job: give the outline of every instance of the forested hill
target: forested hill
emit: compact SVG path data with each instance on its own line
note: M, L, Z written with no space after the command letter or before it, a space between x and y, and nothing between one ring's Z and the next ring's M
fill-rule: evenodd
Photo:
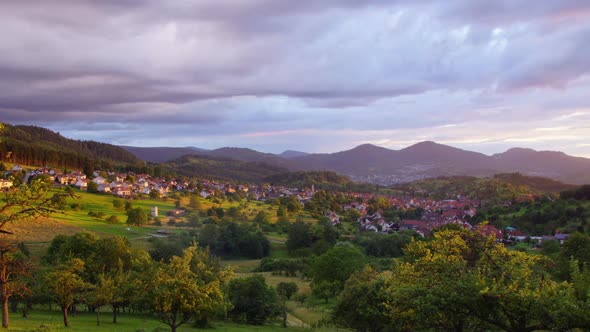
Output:
M68 139L48 129L34 126L12 125L0 123L0 160L28 165L62 167L82 168L89 163L103 162L120 164L139 163L139 159L129 152L117 146L93 141L84 141Z
M576 188L576 186L565 184L551 179L540 177L531 177L516 173L508 173L504 174L498 174L492 177L482 178L463 176L441 177L417 181L405 184L397 185L392 187L393 190L406 194L413 195L423 195L432 197L438 199L445 199L456 198L456 195L487 201L494 201L498 202L514 200L524 196L537 195L544 193L552 193L556 194L562 191Z
M196 176L209 179L249 182L260 182L265 178L272 175L287 172L287 169L271 165L261 162L252 162L244 161L223 157L217 157L201 155L187 155L175 160L162 164L165 170L169 172L191 177Z
M329 171L299 171L293 172L282 173L270 176L263 179L264 181L274 185L303 188L306 187L310 187L313 185L318 189L343 189L354 184L348 177Z

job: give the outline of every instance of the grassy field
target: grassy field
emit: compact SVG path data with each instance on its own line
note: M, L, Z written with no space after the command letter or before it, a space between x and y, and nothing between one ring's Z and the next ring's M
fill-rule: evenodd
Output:
M70 322L70 328L64 328L62 314L57 311L39 310L35 310L30 313L28 318L23 318L18 314L12 314L10 317L10 328L6 331L35 331L37 328L40 331L64 331L75 332L94 331L133 332L142 331L151 332L158 328L162 328L169 331L167 326L150 317L146 317L141 315L119 314L117 325L111 322L111 317L109 312L101 313L101 325L97 327L96 318L96 314L88 313L84 312L69 316ZM181 326L178 330L179 332L200 331L237 332L256 331L267 332L281 330L277 322L271 325L261 326L241 325L233 323L223 322L213 322L212 328L208 329L199 329L189 326ZM295 321L288 329L290 331L308 331L309 329L300 328ZM329 329L321 330L315 329L313 331L332 331ZM45 330L38 328L45 326Z

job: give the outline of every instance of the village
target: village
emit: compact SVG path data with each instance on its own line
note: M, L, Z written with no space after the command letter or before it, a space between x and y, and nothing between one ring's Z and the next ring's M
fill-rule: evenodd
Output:
M242 197L261 202L266 202L286 197L294 197L303 206L310 201L316 192L315 188L288 188L283 186L242 184L204 179L169 179L131 172L116 172L108 170L94 171L91 178L79 170L65 172L51 168L44 167L28 171L24 177L27 180L40 176L46 176L53 180L55 186L71 186L80 190L112 195L121 198L132 199L144 196L157 197L166 197L174 192L188 192L196 194L205 199L237 193ZM446 225L453 224L463 228L477 231L487 236L493 235L498 241L512 243L531 239L539 244L545 240L554 239L562 243L568 238L569 234L560 234L532 237L512 227L501 229L486 223L473 226L469 221L477 212L481 202L457 194L455 199L434 200L430 198L406 196L394 197L386 197L390 208L402 211L409 210L420 211L416 218L392 220L387 218L379 211L369 212L369 201L375 196L371 194L349 192L345 194L355 200L350 203L343 204L339 212L326 210L323 215L334 225L341 223L342 214L351 209L358 211L359 217L356 221L361 232L376 232L389 233L405 230L413 230L425 238L435 229ZM9 179L11 174L23 172L23 168L15 164L11 169L7 170L0 182L0 189L12 187L13 183Z

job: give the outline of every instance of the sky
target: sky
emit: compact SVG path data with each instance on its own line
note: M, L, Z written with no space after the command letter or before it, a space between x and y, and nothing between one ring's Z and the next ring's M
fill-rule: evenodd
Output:
M226 146L245 147L276 153L289 149L310 152L332 152L346 150L365 143L396 149L427 140L488 154L499 153L513 147L563 151L574 156L590 157L590 1L584 0L379 0L167 0L21 0L0 2L0 122L37 125L57 131L66 137L135 146L192 146L211 149Z

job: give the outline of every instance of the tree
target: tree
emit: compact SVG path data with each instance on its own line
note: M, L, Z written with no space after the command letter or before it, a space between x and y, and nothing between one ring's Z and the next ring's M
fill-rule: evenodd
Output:
M301 248L305 248L311 246L313 239L310 225L301 221L297 221L294 223L290 224L287 232L288 234L288 238L286 242L287 247L289 252L292 252L296 250Z
M197 195L191 194L189 200L189 206L193 211L197 211L201 209L201 204L199 200Z
M98 185L97 183L93 181L89 181L87 184L87 192L92 193L97 193L98 191Z
M337 284L337 290L341 290L345 282L353 273L362 269L366 263L365 255L357 248L347 243L343 243L332 248L312 261L311 266L311 276L313 280L312 286L322 282L333 282Z
M8 303L11 297L15 296L23 296L29 293L30 291L26 282L24 279L30 272L30 266L26 261L25 257L17 250L15 246L5 242L0 242L0 299L2 302L2 327L8 328L9 324L9 320Z
M89 289L91 285L87 283L82 279L81 274L84 270L84 263L81 259L75 258L67 262L59 265L47 274L45 282L47 288L53 299L61 308L65 327L69 327L68 312L71 305L75 303L76 300L83 296L85 291Z
M229 311L229 316L235 321L258 325L264 324L267 319L277 314L278 299L275 291L267 285L263 276L259 275L255 275L247 278L234 279L228 284L227 296L233 308Z
M571 235L565 242L561 250L559 259L561 266L562 275L565 277L569 275L570 265L570 260L576 260L578 263L581 270L585 267L583 266L590 267L590 237L589 235L576 232Z
M338 324L363 332L377 332L386 330L389 324L389 320L387 316L387 310L385 306L385 276L379 273L370 267L367 267L361 271L354 273L347 281L344 289L340 295L332 313L333 320Z
M293 295L297 293L298 289L298 285L293 282L280 282L277 286L277 292L279 296L284 297L289 300Z
M101 307L111 302L114 296L115 290L115 285L113 279L101 274L98 278L98 282L95 286L89 297L89 302L96 310L97 326L100 326L100 311Z
M277 217L283 217L287 216L287 209L283 206L279 206L279 208L277 210Z
M118 210L122 210L124 208L124 204L123 200L116 198L115 198L112 203L114 208Z
M152 189L149 194L150 198L153 199L159 199L160 197L160 191L155 189Z
M126 212L128 212L133 209L133 207L131 201L127 200L125 200L124 203L124 208Z
M575 298L571 284L554 282L543 266L545 257L507 249L493 239L480 234L464 230L444 230L436 233L430 241L413 242L406 247L407 261L395 268L386 282L386 304L391 322L397 324L399 329L413 330L428 329L463 331L489 326L506 331L565 330L583 326L585 309Z
M127 224L130 225L140 226L146 224L148 215L147 214L144 210L138 207L138 208L131 209L127 214L128 216L127 220Z
M8 223L12 223L42 216L47 216L57 211L52 203L56 196L61 199L72 195L68 193L56 193L52 196L49 196L50 185L40 177L31 181L31 185L23 184L9 188L0 189L0 194L2 198L0 201L0 233L11 233L3 229Z
M200 318L224 306L223 293L221 289L222 285L231 275L230 271L220 269L219 263L212 260L208 252L199 249L196 244L184 250L182 256L174 256L168 264L156 263L154 267L144 280L145 296L142 301L147 308L154 313L161 322L169 326L173 332L180 326Z

